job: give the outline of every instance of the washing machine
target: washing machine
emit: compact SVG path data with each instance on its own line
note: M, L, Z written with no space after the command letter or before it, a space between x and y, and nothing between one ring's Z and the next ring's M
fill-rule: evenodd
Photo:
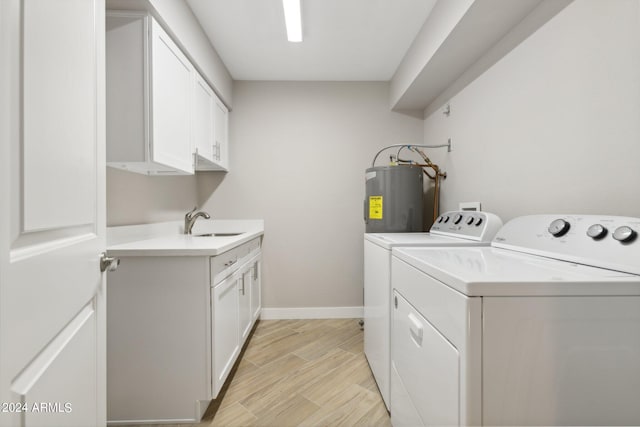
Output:
M430 233L365 233L364 241L364 351L386 406L389 410L390 356L391 273L391 248L402 246L407 247L427 246L436 247L477 246L488 246L491 240L502 224L499 217L489 212L473 211L451 211L439 216L430 229Z
M393 427L431 425L640 425L640 238L640 218L586 215L534 215L512 219L497 233L490 247L450 248L446 251L423 248L392 248L393 313L392 320L391 414Z

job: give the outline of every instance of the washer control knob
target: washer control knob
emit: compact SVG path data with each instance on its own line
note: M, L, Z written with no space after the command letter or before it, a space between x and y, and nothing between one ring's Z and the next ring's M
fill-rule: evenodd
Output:
M637 237L637 233L631 228L627 226L621 226L616 229L613 234L614 239L624 243L632 242Z
M608 231L605 227L600 224L592 224L588 229L586 234L595 240L597 240L601 239L605 237Z
M549 233L556 237L560 237L564 235L568 232L570 228L570 224L566 220L562 219L557 219L552 222L548 228Z
M447 223L449 220L449 216L444 216L444 223Z
M478 217L475 223L475 226L480 226L482 224L483 220L483 218L482 217Z
M442 223L444 218L443 216L439 216L437 219L437 221L438 223Z
M474 217L470 217L466 220L466 224L468 225L472 225L474 221Z
M461 221L463 216L460 214L456 214L454 217L454 221L453 219L454 224L459 224Z

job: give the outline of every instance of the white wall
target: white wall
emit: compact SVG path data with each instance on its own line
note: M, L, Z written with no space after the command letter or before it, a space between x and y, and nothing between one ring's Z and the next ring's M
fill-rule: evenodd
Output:
M378 148L394 143L420 141L422 137L422 120L389 112L388 83L236 82L234 89L234 110L230 116L231 164L229 174L207 173L198 175L199 196L204 208L215 218L265 219L263 290L263 305L270 308L307 307L344 307L361 306L363 301L363 231L364 172Z
M521 215L535 213L593 213L640 216L640 93L640 2L636 0L577 0L450 100L451 114L448 118L439 109L428 116L424 124L424 143L440 143L452 137L453 149L452 153L432 152L432 159L443 166L449 175L442 185L441 211L456 208L460 201L481 201L484 209L498 214L505 220Z
M196 176L148 176L107 167L107 226L142 224L179 220L183 219L185 213L198 204Z

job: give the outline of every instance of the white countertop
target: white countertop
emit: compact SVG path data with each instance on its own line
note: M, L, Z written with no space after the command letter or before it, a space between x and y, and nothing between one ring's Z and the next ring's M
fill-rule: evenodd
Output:
M264 234L264 220L208 220L200 219L195 223L191 235L182 235L183 221L116 227L109 227L107 231L107 255L112 256L212 256L218 255ZM196 236L204 233L241 233L235 236Z

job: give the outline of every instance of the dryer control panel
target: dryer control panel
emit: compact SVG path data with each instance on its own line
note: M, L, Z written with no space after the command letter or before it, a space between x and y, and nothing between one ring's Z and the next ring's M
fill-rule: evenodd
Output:
M451 211L442 214L437 217L430 229L430 233L434 234L450 236L472 240L488 242L492 240L496 233L503 225L501 219L496 215L491 213L478 211Z
M499 230L492 242L492 246L545 256L572 262L640 275L640 240L637 235L640 231L640 218L598 215L531 215L516 218L510 221Z

